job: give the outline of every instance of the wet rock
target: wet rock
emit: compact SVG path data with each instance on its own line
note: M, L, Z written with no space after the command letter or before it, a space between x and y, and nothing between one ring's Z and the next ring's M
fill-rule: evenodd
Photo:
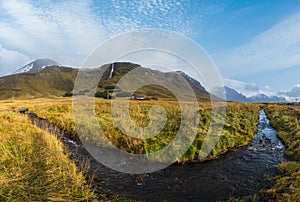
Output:
M248 147L248 150L256 151L257 149L258 148L252 147Z
M137 186L142 186L144 184L141 182L137 182Z

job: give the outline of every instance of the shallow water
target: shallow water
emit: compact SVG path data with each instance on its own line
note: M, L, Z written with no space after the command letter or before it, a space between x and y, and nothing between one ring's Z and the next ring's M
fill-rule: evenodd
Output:
M94 180L93 187L98 194L105 193L116 194L123 198L134 200L151 201L224 201L232 197L241 197L257 193L258 191L271 185L269 178L275 176L276 172L275 166L285 160L284 155L285 147L277 137L277 132L271 127L264 111L261 110L259 119L258 132L248 145L227 153L214 160L199 163L179 165L172 165L167 168L153 173L141 175L133 175L121 173L110 169L100 164L91 157L78 142L71 140L65 132L58 129L45 120L32 115L30 117L38 126L44 129L50 128L53 131L61 138L79 165L86 158L90 159L90 174L94 174Z

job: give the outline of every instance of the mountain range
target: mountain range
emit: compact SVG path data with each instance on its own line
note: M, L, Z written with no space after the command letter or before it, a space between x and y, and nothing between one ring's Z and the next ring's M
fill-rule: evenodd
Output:
M264 94L258 94L248 97L247 97L241 93L233 89L226 86L222 87L224 88L218 87L216 87L213 92L213 93L218 94L220 94L220 92L225 91L224 93L226 96L225 100L229 101L240 102L283 102L288 101L282 96L268 96Z
M283 97L277 96L268 96L264 94L259 94L252 96L247 99L251 102L284 102L288 101Z
M138 82L144 82L144 75L148 75L149 79L155 81L167 81L178 88L181 93L188 97L184 87L182 77L192 87L198 100L209 100L211 96L218 95L224 91L227 101L244 102L276 102L295 101L300 100L300 85L295 86L290 92L281 92L276 95L270 96L260 93L247 97L234 88L226 86L222 87L216 87L211 94L197 81L182 71L172 72L163 72L139 66L141 65L125 62L116 62L118 63L108 64L91 71L98 71L102 69L107 68L98 84L96 96L101 97L108 97L107 92L110 88L115 87L122 77L129 72L135 69L136 73L130 80ZM19 97L56 97L68 95L72 95L75 80L78 73L79 69L63 66L56 62L50 59L37 59L24 66L16 71L11 75L0 78L0 99L14 98ZM148 85L139 89L134 93L137 95L144 95L148 98L153 99L175 99L175 95L167 89L158 85ZM127 95L131 92L122 92L122 89L119 89L119 95ZM256 86L247 86L245 87L253 89Z
M41 97L59 97L69 95L71 95L76 77L78 73L79 69L61 66L56 62L49 59L41 59L32 62L16 71L14 74L0 78L0 98L4 99L22 97L22 98ZM119 63L108 64L98 68L93 69L90 71L103 71L105 66L107 68L99 82L96 92L97 97L107 97L107 91L115 87L121 78L130 71L135 70L135 74L129 81L142 82L146 74L149 80L156 81L168 81L172 85L176 85L178 90L185 96L189 96L186 92L186 88L184 88L183 77L192 88L199 101L205 100L209 100L211 96L199 82L182 72L163 72L142 67L140 65L126 62L117 62ZM133 93L137 95L142 95L150 99L175 99L174 94L167 89L158 85L147 85L134 92L122 92L122 89L118 89L119 95L128 95L129 93Z

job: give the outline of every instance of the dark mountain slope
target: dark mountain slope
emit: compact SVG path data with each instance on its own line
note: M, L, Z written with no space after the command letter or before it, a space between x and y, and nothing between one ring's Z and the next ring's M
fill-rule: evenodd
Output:
M64 96L66 92L72 92L77 74L79 70L72 68L60 66L51 66L45 67L36 71L28 71L30 72L16 74L0 78L0 98L2 99L22 97L20 98L35 97L47 97L55 96L57 97ZM176 86L176 89L185 96L189 98L189 92L186 92L186 82L191 86L195 93L196 97L200 100L207 100L210 98L210 94L205 90L199 82L182 72L169 72L165 73L147 68L142 67L136 64L122 62L109 64L99 68L89 70L92 75L97 71L105 71L104 72L102 77L98 84L97 92L106 93L107 90L112 89L117 85L121 78L125 77L129 77L129 81L128 86L132 85L132 82L145 84L145 78L150 81L165 82L172 86ZM125 92L128 93L133 93L136 95L143 95L148 98L153 99L176 99L171 91L159 85L147 85L141 88L140 88L133 92ZM122 92L122 89L118 89L119 92ZM106 72L103 67L107 67Z

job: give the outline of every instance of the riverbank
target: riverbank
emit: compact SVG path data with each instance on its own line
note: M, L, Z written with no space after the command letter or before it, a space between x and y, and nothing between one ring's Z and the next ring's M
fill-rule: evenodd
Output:
M142 154L153 153L160 150L167 145L176 136L181 122L180 111L178 103L170 101L150 101L132 102L130 105L130 112L132 119L138 126L145 127L149 122L149 111L152 106L159 105L165 108L168 115L168 120L163 130L152 138L145 140L132 138L123 133L117 126L111 113L111 101L96 99L95 107L97 119L102 130L111 143L121 149L130 153ZM217 144L208 157L210 159L215 158L231 149L247 144L253 137L257 130L259 108L256 104L233 103L229 103L227 109L227 114L222 134ZM54 100L34 101L26 103L11 103L16 105L29 108L30 112L35 114L40 117L48 120L66 131L76 139L77 138L72 110L72 100L68 99L62 100ZM205 138L211 122L218 123L219 119L211 120L210 103L204 102L199 104L201 111L200 121L197 130L197 134L193 143L186 153L178 161L180 162L197 161L200 155L198 152Z
M264 107L268 116L270 120L271 125L278 130L278 136L284 143L287 148L285 154L289 161L285 162L281 164L277 167L277 175L274 180L275 185L271 188L261 193L261 197L268 197L274 200L279 201L300 201L300 126L299 128L300 121L300 113L299 109L292 109L288 106L276 105L268 105Z
M264 113L261 111L258 128L258 132L248 145L242 147L235 151L231 151L213 160L196 164L174 165L157 172L140 175L133 175L116 172L102 165L90 156L84 149L64 139L68 149L73 153L80 164L80 159L89 159L90 163L90 174L93 174L93 188L97 194L106 193L108 197L113 197L118 194L118 200L140 200L144 201L163 200L169 201L190 200L212 201L219 200L226 200L233 197L241 197L253 194L271 185L269 178L276 175L275 166L283 161L283 154L284 148L282 144L276 137L276 131L271 129ZM46 128L50 127L53 132L54 126L42 119L37 120L37 117L31 116L37 126ZM58 136L63 133L60 131L56 131ZM59 138L67 138L67 136L62 136Z
M255 139L254 133L261 130L257 129L259 105L247 104L230 103L227 114L224 130L216 149L211 153L209 157L215 159L199 163L188 164L187 162L195 161L197 157L197 149L201 147L201 138L205 133L210 122L209 115L209 106L205 103L200 103L202 108L201 113L203 115L199 124L199 134L189 152L181 160L184 164L175 164L163 170L153 173L141 175L133 175L120 173L103 166L96 161L78 144L78 140L74 134L74 126L72 122L72 111L71 100L67 99L59 100L34 100L26 102L16 101L7 101L3 105L7 110L20 107L28 107L30 111L42 117L44 122L54 123L54 127L50 126L51 130L55 132L55 126L61 129L60 133L66 132L67 136L63 136L62 140L71 153L71 159L75 160L77 166L81 166L84 159L90 161L88 172L88 179L93 179L92 188L101 200L107 197L113 200L147 200L148 198L152 200L204 200L208 201L219 200L225 200L236 197L241 197L254 194L260 190L271 186L269 179L276 174L275 166L280 162L280 158L265 160L269 158L274 158L272 145L266 144L263 149L261 143L268 140L262 137ZM108 114L108 110L109 103L105 101L96 103L96 110L99 116L99 123L106 127L108 132L113 128L111 118ZM137 108L139 112L143 112L142 116L147 115L147 110L151 103L147 102L142 102L144 108ZM176 112L170 104L165 102L161 104L169 105L168 108L175 116ZM260 142L247 145L251 140L262 141ZM114 130L115 137L120 137ZM143 150L138 150L135 152L143 152ZM47 129L47 123L43 129ZM111 140L114 141L119 140L116 138ZM261 153L264 156L258 157ZM135 118L139 114L134 114Z
M31 121L25 116L14 112L2 111L0 114L0 192L0 201L85 201L92 200L96 198L95 194L91 190L90 182L86 181L84 177L84 168L80 172L75 164L64 151L64 147L62 143L52 135L32 125Z

